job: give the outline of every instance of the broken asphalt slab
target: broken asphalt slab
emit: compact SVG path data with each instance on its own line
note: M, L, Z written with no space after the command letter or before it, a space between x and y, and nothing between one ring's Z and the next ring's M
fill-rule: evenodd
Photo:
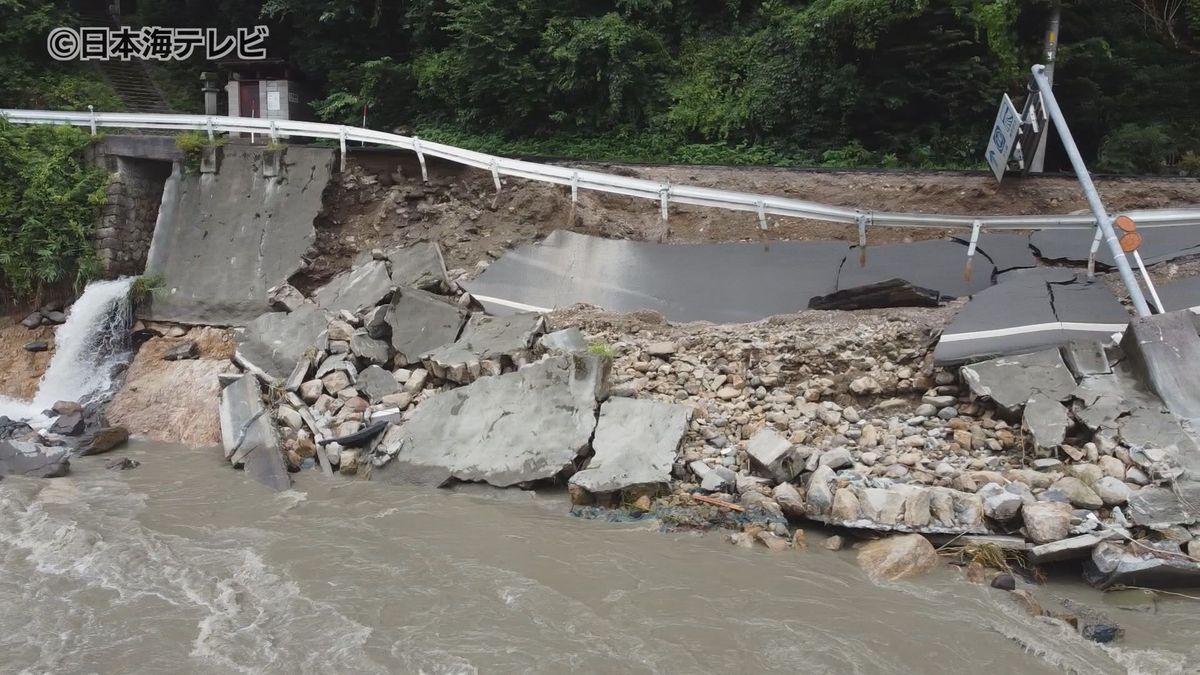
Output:
M1076 382L1057 348L1053 348L1031 353L1004 357L962 366L960 374L974 396L989 399L1010 416L1018 416L1027 402L1036 394L1050 401L1062 402L1070 399L1076 387Z
M1185 226L1181 227L1159 227L1142 230L1143 242L1139 251L1145 263L1149 265L1191 255L1200 254L1200 226ZM1064 261L1086 265L1095 233L1090 229L1048 229L1031 233L1029 240L1030 244L1041 258L1053 261ZM1096 257L1097 268L1114 268L1115 264L1107 242L1101 241Z
M1200 421L1200 374L1196 371L1200 364L1200 337L1197 333L1191 312L1181 310L1169 313L1136 318L1131 321L1121 343L1123 353L1144 384L1161 398L1171 412L1182 418Z
M219 173L193 175L178 168L167 181L147 261L146 273L162 276L166 286L139 312L148 319L207 325L243 325L269 310L268 290L282 283L300 269L302 258L315 238L314 221L322 207L322 194L330 179L334 154L330 149L291 146L284 155L284 172L275 176L264 175L263 148L230 144L224 147Z
M393 283L388 271L386 263L374 260L353 268L337 276L314 293L313 298L320 307L333 315L342 310L355 314L361 310L373 307L381 302L393 289Z
M432 242L419 242L409 246L392 250L386 253L393 286L413 288L434 292L440 291L447 283L447 275L443 255L439 246Z
M986 258L974 260L971 278L965 280L963 272L966 260L966 247L956 240L942 241L933 240L875 246L865 248L865 263L858 247L853 247L847 254L837 276L836 287L838 291L868 285L892 279L902 279L920 288L934 290L949 298L962 297L976 293L990 286L995 267Z
M394 294L387 317L387 322L391 329L391 344L396 353L396 365L405 365L419 362L421 356L443 346L454 342L458 337L467 318L466 310L448 302L439 296L421 290L402 288Z
M511 365L519 365L527 360L536 339L544 331L545 321L540 313L526 313L497 317L476 313L469 318L458 340L421 356L422 360L428 370L438 377L462 384L468 383L481 376L499 374L506 360Z
M1078 340L1106 340L1114 333L1123 330L1129 319L1128 313L1102 282L1088 279L1069 270L1040 268L1017 270L1000 275L998 284L975 295L960 311L943 333L934 352L938 365L948 365L981 358L1021 352Z
M616 397L608 400L602 406L592 445L595 453L585 468L572 476L569 482L592 493L607 493L636 488L655 489L669 483L671 470L690 418L691 410L686 406L658 401Z
M389 482L442 485L452 480L489 483L500 488L551 478L572 467L586 451L597 423L595 409L605 393L610 360L599 356L562 356L549 358L511 373L479 379L471 384L433 396L422 403L400 429L398 442L400 449L394 460L372 470L372 478Z

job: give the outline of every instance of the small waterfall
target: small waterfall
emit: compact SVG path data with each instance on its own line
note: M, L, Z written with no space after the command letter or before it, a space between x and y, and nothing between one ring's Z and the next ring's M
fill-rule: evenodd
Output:
M58 328L55 337L55 352L33 401L27 402L0 397L0 415L16 419L32 419L61 399L86 404L110 392L114 387L119 366L125 364L129 356L129 332L133 312L129 294L133 277L89 284L70 310L65 323Z

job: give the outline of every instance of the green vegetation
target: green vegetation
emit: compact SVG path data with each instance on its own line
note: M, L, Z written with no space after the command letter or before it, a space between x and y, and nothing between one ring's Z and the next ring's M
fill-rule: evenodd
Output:
M175 145L182 151L184 156L183 167L186 172L194 174L199 173L203 151L210 147L220 147L226 144L227 140L225 137L216 137L210 141L206 133L200 132L186 132L176 136Z
M594 355L612 358L613 356L613 352L609 345L602 343L591 343L588 347L588 353Z
M138 276L130 286L129 295L131 302L136 306L141 306L151 299L153 294L165 287L165 280L161 275L155 274L151 274Z
M83 161L83 152L92 140L86 131L64 126L15 126L0 120L0 221L0 288L16 297L41 296L43 291L68 282L80 287L97 273L99 266L92 244L93 227L106 195L107 172Z

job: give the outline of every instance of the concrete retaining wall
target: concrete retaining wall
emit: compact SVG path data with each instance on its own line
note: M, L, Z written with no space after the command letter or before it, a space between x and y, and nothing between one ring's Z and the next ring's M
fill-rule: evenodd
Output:
M280 161L272 161L272 154L260 146L230 145L223 148L214 172L207 166L195 173L178 165L166 184L145 271L163 276L166 288L156 294L145 312L146 318L184 323L218 325L243 325L268 310L266 290L287 280L299 267L315 236L313 221L322 208L322 195L330 179L334 158L333 150L291 146L282 151Z

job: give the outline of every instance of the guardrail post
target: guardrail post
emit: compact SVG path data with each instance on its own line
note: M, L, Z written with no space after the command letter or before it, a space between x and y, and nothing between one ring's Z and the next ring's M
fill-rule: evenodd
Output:
M414 135L413 138L413 146L418 158L421 170L423 183L428 184L429 182L426 163L424 155L421 150L420 138Z
M90 119L90 128L92 137L97 135L97 127L96 116L94 106L89 104L88 106Z
M1042 95L1043 104L1047 114L1054 123L1057 131L1099 226L1107 240L1119 273L1127 289L1138 316L1149 316L1151 312L1127 258L1113 230L1112 221L1101 200L1071 133L1046 76L1044 65L1036 65L1031 68L1034 80Z
M343 124L339 129L340 159L340 172L345 173L347 169L347 153L346 128Z
M869 211L868 213L860 213L856 218L858 230L858 243L860 254L860 267L865 267L867 260L866 252L867 246L867 239L866 235L867 229L872 223L873 217Z
M496 191L492 204L492 209L495 209L498 203L498 198L502 189L502 185L498 169L498 162L494 158L490 163L490 169Z
M756 203L756 207L760 231L766 231L768 227L765 210L765 202L759 199Z
M273 120L271 120L269 129L270 137L272 143L277 143L278 139L278 132L276 122Z
M1097 226L1095 230L1095 234L1090 248L1087 269L1087 277L1090 279L1095 277L1095 269L1096 257L1103 235L1103 230Z
M207 137L210 143L215 140L215 135L214 122L211 115L206 118Z
M968 246L966 263L963 276L965 280L970 281L972 277L972 261L977 249L977 245L982 225L981 221L977 220L972 223L972 231Z
M664 223L668 223L669 212L668 214L669 205L670 183L662 185L659 190L660 195L661 219Z

